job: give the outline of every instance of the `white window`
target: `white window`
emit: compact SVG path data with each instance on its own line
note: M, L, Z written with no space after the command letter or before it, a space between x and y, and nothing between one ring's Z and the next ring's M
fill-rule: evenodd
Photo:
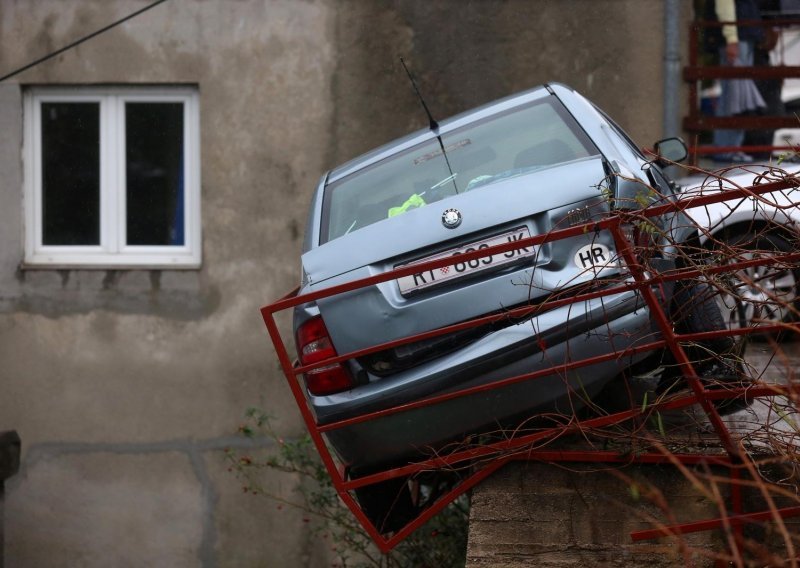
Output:
M25 266L179 268L199 267L201 259L198 98L196 89L184 87L70 87L29 89L25 96Z

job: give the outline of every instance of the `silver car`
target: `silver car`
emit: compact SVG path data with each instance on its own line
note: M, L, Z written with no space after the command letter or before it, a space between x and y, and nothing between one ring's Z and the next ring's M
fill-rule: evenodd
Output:
M687 210L686 214L693 224L704 229L700 232L700 244L718 257L718 261L724 263L739 262L772 254L787 254L795 251L800 237L800 208L797 201L800 196L797 187L769 193L759 197L720 202ZM798 306L798 288L800 284L800 271L794 263L775 262L743 269L728 277L722 278L719 284L721 292L716 299L728 327L734 329L794 321ZM688 177L681 180L683 197L689 198L743 188L778 180L796 178L800 173L800 167L795 162L781 165L755 165L727 170L721 178L706 174Z
M324 174L311 201L302 257L301 294L447 257L451 262L301 305L294 310L294 327L300 365L304 366L492 314L502 314L519 306L534 306L554 297L566 298L592 286L597 289L624 281L627 273L610 231L590 231L536 245L528 244L465 261L458 259L464 254L608 217L616 207L638 208L654 194L669 199L678 191L656 162L647 158L617 125L580 94L563 85L549 84L481 107L395 141ZM320 426L378 411L375 418L327 431L327 439L353 478L420 458L467 434L501 429L543 411L570 415L622 371L647 357L647 353L628 355L577 369L401 412L383 415L379 411L446 393L605 354L658 338L639 294L630 291L544 310L534 316L501 318L478 326L406 343L305 372L307 396ZM666 263L675 245L698 238L690 224L672 216L655 220L665 238L661 251ZM660 143L666 158L682 159L686 147L676 138ZM364 487L358 496L368 515L380 487Z

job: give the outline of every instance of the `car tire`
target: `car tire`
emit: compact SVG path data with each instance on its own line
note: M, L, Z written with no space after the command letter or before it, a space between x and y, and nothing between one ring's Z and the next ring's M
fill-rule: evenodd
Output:
M745 371L743 361L744 341L737 342L732 336L721 336L691 344L683 348L695 371L708 389L736 388L752 383ZM728 325L721 312L717 301L718 291L705 282L696 281L685 283L681 282L676 285L670 310L675 332L679 334L690 334L726 330ZM665 392L677 384L686 387L686 383L670 352L666 358L670 361L660 379L657 391ZM728 414L746 408L753 401L743 397L717 400L714 404L720 414Z
M688 283L678 283L675 288L670 312L675 331L679 334L691 334L727 330L727 325L717 302L719 292L707 283L700 281L693 281ZM723 336L702 341L684 348L690 360L697 369L698 374L702 375L702 369L722 359L740 358L744 345L740 344L731 336Z
M389 480L358 488L354 490L358 502L365 515L381 534L395 532L402 528L417 516L417 508L414 504L408 482L408 478L403 477ZM361 471L361 476L367 474Z
M675 286L670 314L676 332L680 334L687 334L717 331L726 329L726 323L716 300L718 292L707 283L694 281L687 283L680 282ZM734 341L732 337L726 336L706 341L703 346L709 348L715 353L725 353L734 347Z
M726 278L721 279L721 291L717 296L717 302L727 327L733 329L755 326L761 321L769 324L789 322L793 320L795 311L798 306L798 283L800 283L800 270L763 265L740 270ZM773 233L749 233L725 236L714 249L715 255L723 262L739 261L758 257L761 252L769 254L793 252L792 245L780 235ZM772 333L773 337L781 333Z

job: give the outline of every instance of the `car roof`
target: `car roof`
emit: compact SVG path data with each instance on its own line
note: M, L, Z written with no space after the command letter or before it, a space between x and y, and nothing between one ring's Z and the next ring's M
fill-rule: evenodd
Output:
M544 85L499 99L438 122L438 133L444 134L473 122L482 120L493 115L498 114L554 93L549 85ZM436 134L428 127L392 141L366 153L331 170L327 176L327 183L332 183L357 171L373 164L389 156L426 141L436 139Z

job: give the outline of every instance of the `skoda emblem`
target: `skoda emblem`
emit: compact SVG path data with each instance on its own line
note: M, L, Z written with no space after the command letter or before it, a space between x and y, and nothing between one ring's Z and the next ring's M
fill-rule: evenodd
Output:
M446 228L453 229L457 227L461 224L462 220L462 215L457 209L451 208L444 211L442 215L442 223Z

